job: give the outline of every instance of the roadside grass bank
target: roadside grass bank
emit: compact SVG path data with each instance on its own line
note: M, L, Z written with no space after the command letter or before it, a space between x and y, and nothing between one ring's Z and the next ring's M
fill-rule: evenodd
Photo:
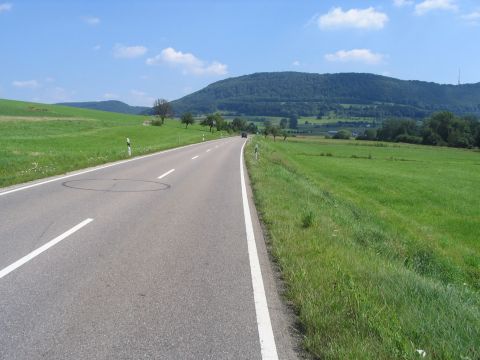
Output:
M132 146L132 155L135 156L202 141L203 133L206 141L221 137L219 132L212 133L198 125L189 126L187 130L179 121L167 120L163 126L144 126L143 122L151 118L142 116L128 115L60 106L39 104L5 100L0 100L0 134L1 138L0 155L0 187L7 186L127 158L126 137L130 138Z
M480 187L480 152L455 149L372 142L340 141L313 138L276 141L257 136L247 146L245 156L259 213L267 230L272 252L279 264L288 289L286 295L296 308L304 335L304 346L313 356L323 359L420 359L424 350L426 359L480 359ZM259 161L255 160L253 153L256 143L259 147Z

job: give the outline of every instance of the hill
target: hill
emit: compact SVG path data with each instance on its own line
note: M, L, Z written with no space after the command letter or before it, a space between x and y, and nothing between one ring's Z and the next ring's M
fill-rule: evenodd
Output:
M381 118L394 116L403 117L422 118L436 111L446 110L461 114L480 114L480 83L460 85L443 85L435 83L418 81L407 81L378 75L358 73L322 74L291 72L274 72L272 73L257 73L218 81L194 93L172 102L173 108L177 115L187 111L198 114L219 111L234 114L274 116L288 116L293 114L301 116L315 116L333 112L341 116L355 116Z
M87 109L105 111L126 114L141 115L147 113L151 108L140 106L132 106L120 101L114 100L109 100L107 101L85 102L78 102L60 103L56 105L60 105Z
M127 137L131 140L133 156L135 156L202 141L204 132L206 140L220 137L221 132L210 133L198 124L190 125L187 130L179 121L167 119L163 126L144 126L145 117L141 116L116 113L56 105L50 105L0 99L0 133L2 137L2 146L0 150L0 188L14 184L55 175L128 157L126 142Z

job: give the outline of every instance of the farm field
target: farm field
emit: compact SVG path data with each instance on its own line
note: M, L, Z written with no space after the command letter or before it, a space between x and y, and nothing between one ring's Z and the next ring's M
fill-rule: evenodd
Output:
M286 296L298 313L306 349L316 357L324 359L419 359L425 353L427 359L480 359L480 206L480 155L478 151L387 143L329 140L312 137L289 139L285 142L257 136L247 147L246 158L258 210L265 225L272 253L280 267L287 286ZM254 161L253 148L258 143L260 151L259 161Z
M143 126L148 117L73 108L63 106L39 104L6 100L0 100L0 130L2 146L0 148L0 187L37 179L121 159L127 158L126 137L130 138L134 156L153 152L173 147L202 141L202 134L208 140L222 136L219 132L209 133L208 130L198 125L189 126L187 130L178 121L166 120L165 126Z

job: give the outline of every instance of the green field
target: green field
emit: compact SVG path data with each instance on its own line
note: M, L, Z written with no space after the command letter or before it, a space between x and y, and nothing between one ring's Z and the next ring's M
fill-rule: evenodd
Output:
M323 359L421 359L418 349L426 352L426 359L480 359L480 204L480 152L447 148L312 138L297 138L277 142L258 136L247 146L246 157L258 209L266 227L273 254L281 268L287 287L286 296L297 311L306 349L316 357ZM255 162L252 154L254 145L259 144L260 160Z
M217 132L210 134L208 130L197 125L191 126L187 129L177 121L167 119L164 126L144 126L143 122L150 119L147 117L73 108L53 105L47 105L5 100L0 100L0 132L1 136L0 159L0 187L58 174L103 163L126 158L127 156L126 137L130 138L134 156L201 141L204 133L206 140L220 137L221 134Z

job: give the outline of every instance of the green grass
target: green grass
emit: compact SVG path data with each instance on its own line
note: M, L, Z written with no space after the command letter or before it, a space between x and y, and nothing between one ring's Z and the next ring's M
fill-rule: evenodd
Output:
M219 133L210 134L208 130L197 125L191 126L186 130L178 121L167 120L165 126L144 126L143 123L148 117L121 114L51 105L47 105L5 100L0 100L0 132L1 136L0 159L0 187L6 186L117 160L127 158L126 137L131 139L133 155L145 154L177 146L201 141L204 132L206 140L220 137Z
M298 138L275 142L257 137L247 146L246 157L258 208L267 229L273 253L281 268L288 289L286 295L296 308L304 335L304 346L313 356L324 359L421 359L416 350L425 350L427 359L480 359L480 185L480 152L445 148L309 138ZM253 148L258 142L260 151L260 161L254 161Z

